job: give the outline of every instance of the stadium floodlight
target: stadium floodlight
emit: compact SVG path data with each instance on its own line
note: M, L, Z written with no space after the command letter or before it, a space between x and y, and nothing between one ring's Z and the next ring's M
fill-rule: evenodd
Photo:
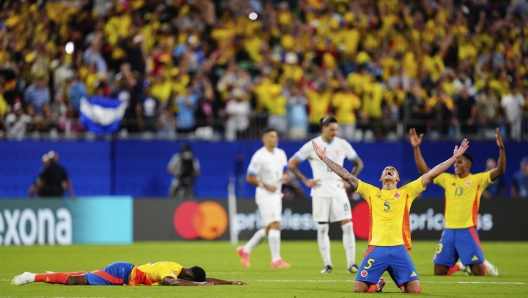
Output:
M68 42L67 42L65 46L65 50L67 54L72 54L74 51L74 43L70 41Z

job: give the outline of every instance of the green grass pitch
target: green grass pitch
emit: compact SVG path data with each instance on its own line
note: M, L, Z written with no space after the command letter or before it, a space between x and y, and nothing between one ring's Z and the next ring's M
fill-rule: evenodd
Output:
M353 295L382 295L386 297L404 297L386 273L385 277L388 281L383 294L353 294L353 281L355 276L346 273L345 256L341 241L333 241L331 246L334 269L333 274L323 275L318 272L323 268L315 238L313 241L283 241L281 249L283 259L293 265L291 269L273 269L269 267L270 259L269 249L266 242L257 247L251 257L251 268L247 269L241 266L234 246L227 242L141 242L126 246L94 245L11 247L0 246L0 297L293 297L349 297ZM433 241L414 241L411 256L417 268L423 288L422 297L528 297L528 242L484 242L483 246L486 257L499 268L499 277L482 277L468 276L460 272L448 277L433 276L432 257L437 243ZM81 286L70 286L35 283L22 286L12 286L10 282L13 276L26 271L32 272L93 270L101 268L115 261L127 261L138 264L160 261L175 261L187 267L198 265L202 266L210 277L248 281L249 286L173 287ZM359 265L366 247L366 241L357 241L357 261Z

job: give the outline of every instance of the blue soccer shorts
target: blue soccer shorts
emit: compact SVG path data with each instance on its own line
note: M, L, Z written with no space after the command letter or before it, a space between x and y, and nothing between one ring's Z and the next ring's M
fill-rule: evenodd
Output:
M411 259L409 254L403 245L398 246L369 246L357 273L356 280L368 283L375 284L377 283L384 272L387 271L390 275L394 282L398 285L419 279L416 269Z
M443 232L435 253L433 261L436 264L448 267L454 266L459 258L463 265L470 265L484 262L484 257L479 238L478 233L475 227L469 227L471 228L457 229L451 229L445 228Z
M127 283L131 272L135 265L125 262L116 262L107 266L101 270L96 270L85 274L89 285L123 285Z

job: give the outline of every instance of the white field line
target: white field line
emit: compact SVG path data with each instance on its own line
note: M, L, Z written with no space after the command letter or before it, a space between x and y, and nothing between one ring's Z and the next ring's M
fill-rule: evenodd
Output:
M511 284L516 285L524 285L528 284L524 282L493 282L471 281L456 281L448 282L450 281L445 282L441 281L426 281L420 280L420 283L437 284L502 284L507 285ZM269 282L296 283L314 283L318 282L325 283L331 283L350 282L354 282L354 280L256 280L256 282ZM386 281L389 283L392 281Z

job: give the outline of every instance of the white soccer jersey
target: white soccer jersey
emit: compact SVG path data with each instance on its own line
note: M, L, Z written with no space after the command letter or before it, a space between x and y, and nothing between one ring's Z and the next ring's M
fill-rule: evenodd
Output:
M344 194L346 197L346 192L341 178L330 169L326 165L316 154L311 141L308 141L294 156L301 162L308 160L311 166L314 180L320 180L320 186L316 188L311 188L311 197L338 197ZM346 140L336 137L329 143L324 142L321 136L313 139L322 149L326 148L327 155L329 159L342 166L345 158L352 161L357 157L357 154L350 144Z
M273 152L268 151L264 146L253 155L247 170L247 173L254 175L263 183L277 187L277 189L273 194L262 187L257 187L256 192L256 198L257 202L264 199L270 195L282 198L282 181L284 172L287 168L287 157L284 151L278 148L274 148Z

